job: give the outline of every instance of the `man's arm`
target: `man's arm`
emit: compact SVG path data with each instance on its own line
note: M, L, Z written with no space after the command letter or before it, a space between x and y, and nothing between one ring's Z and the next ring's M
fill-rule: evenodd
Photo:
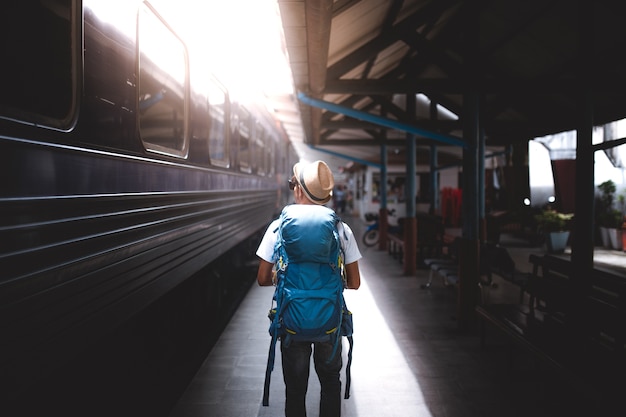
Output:
M358 265L358 261L345 265L347 288L352 289L358 289L360 286L360 273Z
M269 286L273 285L273 281L272 277L273 273L273 263L268 262L260 258L259 266L257 274L257 281L260 286Z

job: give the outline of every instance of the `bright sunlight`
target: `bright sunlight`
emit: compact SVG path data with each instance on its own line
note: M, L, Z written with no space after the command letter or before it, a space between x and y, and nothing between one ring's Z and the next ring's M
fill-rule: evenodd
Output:
M209 69L228 89L239 97L262 94L273 95L291 94L293 87L292 79L282 35L282 27L277 0L230 0L226 1L204 0L152 0L148 1L184 41L188 47L191 63ZM133 7L137 9L142 2L138 0L84 0L85 7L97 11L98 18L103 18L131 37L135 36L136 20L130 15L119 11Z
M277 0L232 0L226 1L182 0L174 2L167 0L152 0L152 4L170 23L186 42L192 57L203 56L211 61L201 63L212 69L217 77L230 89L241 94L246 94L251 91L257 91L273 95L288 94L292 91L292 80L282 36L282 27Z

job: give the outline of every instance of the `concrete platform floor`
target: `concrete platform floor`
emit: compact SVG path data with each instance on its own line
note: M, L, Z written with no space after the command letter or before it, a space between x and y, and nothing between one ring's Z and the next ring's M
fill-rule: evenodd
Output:
M362 286L358 291L345 291L347 303L354 315L354 350L351 398L342 402L342 417L489 417L606 416L601 404L595 403L580 392L573 391L567 382L522 352L515 352L511 360L509 344L494 331L489 333L487 347L481 350L478 328L461 330L456 319L456 290L444 286L439 279L428 289L419 288L428 278L428 270L418 270L416 276L403 276L401 265L385 252L360 245L364 257L361 262ZM275 417L284 415L284 387L279 353L273 373L269 407L263 407L261 402L269 341L267 312L271 304L273 288L262 288L254 285L175 408L170 412L170 417ZM514 239L505 237L501 243L509 247L520 269L526 269L529 252L542 253L542 248L529 248ZM517 299L520 290L503 280L488 292L492 300ZM308 416L318 416L319 384L312 368L307 407ZM364 227L357 219L346 218L359 237ZM626 257L622 252L611 251L608 256ZM347 345L344 341L344 364Z

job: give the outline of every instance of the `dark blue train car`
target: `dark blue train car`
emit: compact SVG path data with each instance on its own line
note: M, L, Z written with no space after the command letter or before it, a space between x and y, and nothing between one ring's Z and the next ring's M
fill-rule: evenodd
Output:
M264 227L285 203L285 176L297 157L290 153L286 135L260 104L239 102L207 69L196 68L184 42L148 2L125 2L115 13L119 20L103 19L88 3L75 0L26 0L3 5L0 20L2 70L0 101L0 391L5 395L19 392L143 309Z

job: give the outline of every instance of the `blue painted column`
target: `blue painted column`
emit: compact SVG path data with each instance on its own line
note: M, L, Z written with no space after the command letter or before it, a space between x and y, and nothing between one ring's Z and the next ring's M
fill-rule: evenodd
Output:
M416 206L416 143L415 136L412 132L408 132L406 136L406 181L405 185L406 207L406 216L404 222L404 273L406 275L415 275L417 267L417 229ZM414 93L406 95L406 110L411 120L415 120L416 110L416 95Z
M388 164L387 157L387 148L386 144L380 145L380 163L381 161L380 170L380 180L382 185L380 190L381 200L381 208L387 209L387 186L386 188L387 180L387 168Z
M387 204L387 146L384 144L380 146L380 188L379 192L380 196L379 219L379 250L386 250L388 241L388 227Z
M430 171L431 175L430 182L430 194L431 208L430 210L431 214L439 214L440 208L439 176L439 172L437 164L438 158L438 147L435 145L431 145L430 150Z
M429 198L431 203L429 213L432 214L439 214L439 180L438 159L438 149L436 145L430 145L430 171L431 175L430 180L430 191ZM438 120L438 108L437 103L431 100L429 108L430 119L434 121Z
M417 150L416 147L416 140L414 134L407 133L406 144L407 151L406 170L406 217L416 217L416 162L417 164L416 155Z

